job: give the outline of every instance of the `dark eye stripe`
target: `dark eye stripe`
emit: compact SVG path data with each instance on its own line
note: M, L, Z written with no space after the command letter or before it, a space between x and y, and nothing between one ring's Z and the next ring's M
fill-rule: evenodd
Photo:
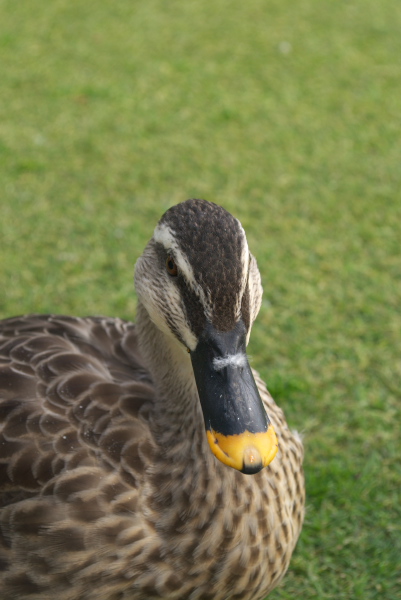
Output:
M183 278L179 277L177 280L177 284L180 291L181 292L182 304L184 310L190 327L196 336L200 335L206 323L205 311L203 306L195 292L190 287Z

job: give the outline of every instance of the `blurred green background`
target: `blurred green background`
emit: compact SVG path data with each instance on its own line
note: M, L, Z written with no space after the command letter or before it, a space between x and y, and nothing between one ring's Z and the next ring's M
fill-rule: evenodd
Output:
M401 259L401 5L399 0L251 0L131 1L0 0L0 317L33 312L111 315L134 319L133 266L159 217L169 206L190 197L202 197L222 204L242 221L262 273L266 296L248 350L290 423L304 434L308 508L303 532L288 573L281 585L269 599L401 599L400 333Z

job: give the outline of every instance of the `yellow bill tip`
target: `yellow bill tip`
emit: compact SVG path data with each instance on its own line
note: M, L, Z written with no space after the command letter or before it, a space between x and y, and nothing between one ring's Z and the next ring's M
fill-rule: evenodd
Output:
M253 433L246 431L240 434L226 435L221 434L212 430L207 430L207 438L211 449L214 455L224 464L245 473L250 474L256 473L269 464L273 460L277 453L278 449L278 443L276 434L272 425L270 424L266 432L261 432Z

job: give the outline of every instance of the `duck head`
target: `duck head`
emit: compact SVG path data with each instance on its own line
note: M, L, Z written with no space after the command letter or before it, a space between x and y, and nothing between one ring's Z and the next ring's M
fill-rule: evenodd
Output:
M252 324L260 308L262 293L260 276L256 261L249 251L245 233L239 221L221 207L205 200L191 199L170 208L160 220L144 253L137 263L135 273L136 289L141 302L158 328L169 336L173 336L185 352L189 352L204 419L206 434L212 452L221 462L246 474L254 474L269 464L277 453L277 438L261 399L245 352Z

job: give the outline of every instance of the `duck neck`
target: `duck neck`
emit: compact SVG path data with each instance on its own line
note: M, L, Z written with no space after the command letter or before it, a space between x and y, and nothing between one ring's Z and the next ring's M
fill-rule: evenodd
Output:
M197 390L190 356L172 337L162 332L152 321L146 309L139 302L136 319L139 348L145 363L152 377L156 390L152 413L149 416L149 425L159 450L158 463L160 471L167 469L171 477L176 476L180 479L180 489L191 488L201 478L203 487L214 481L217 475L227 489L236 482L234 470L226 467L215 458L210 450L205 432L204 420Z
M187 438L199 428L205 438L203 420L190 357L183 347L172 337L161 331L152 321L145 307L139 301L136 321L139 346L146 365L152 377L156 390L156 396L153 413L151 417L154 432L157 437L161 435L166 442L169 436L177 442L177 438L185 432Z

